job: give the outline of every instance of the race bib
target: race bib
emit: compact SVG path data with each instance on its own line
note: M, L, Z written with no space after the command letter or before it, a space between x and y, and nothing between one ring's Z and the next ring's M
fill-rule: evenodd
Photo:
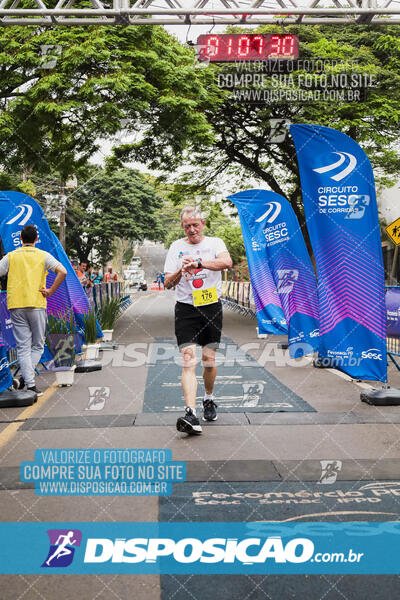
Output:
M201 306L210 304L218 302L217 290L215 286L210 288L195 290L194 289L192 293L193 299L193 306Z

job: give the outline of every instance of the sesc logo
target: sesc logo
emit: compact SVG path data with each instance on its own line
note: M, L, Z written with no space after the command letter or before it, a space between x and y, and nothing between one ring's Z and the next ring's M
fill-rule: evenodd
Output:
M382 355L381 350L372 348L373 349L365 350L367 351L362 351L361 356L362 359L382 360Z
M19 226L23 226L27 223L31 216L33 211L33 207L31 205L27 204L20 204L22 205L18 205L15 207L20 209L20 210L16 216L15 216L6 223L8 225L15 223L20 219L22 219L17 223Z
M188 564L197 562L213 564L218 563L233 563L237 561L245 564L264 563L269 559L279 563L305 563L314 555L314 543L308 538L294 538L284 545L280 536L271 536L267 538L249 538L240 540L228 538L211 538L203 540L195 538L184 538L177 541L169 538L134 538L130 539L120 538L115 539L93 538L88 539L84 559L84 563L104 563L110 561L114 563L155 563L159 558L169 557L179 563Z
M267 219L267 223L272 223L277 218L281 211L281 204L275 201L271 201L273 202L266 203L267 209L264 214L257 219L256 219L255 223L260 223Z
M318 174L322 174L329 173L337 169L347 162L346 166L344 168L334 175L330 176L330 178L336 181L340 181L352 172L355 168L357 164L357 161L355 156L346 152L333 152L332 154L338 155L339 159L328 165L314 169L312 170Z
M319 335L319 329L315 329L311 332L310 333L310 337L315 338L313 337L318 337Z
M4 357L0 359L0 371L4 370L9 368L9 363L6 357Z

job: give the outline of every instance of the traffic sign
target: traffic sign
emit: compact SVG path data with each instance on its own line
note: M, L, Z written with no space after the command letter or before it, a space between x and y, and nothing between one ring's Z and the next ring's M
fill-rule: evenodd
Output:
M389 225L385 228L385 230L387 234L394 243L396 246L400 245L400 217L399 217Z

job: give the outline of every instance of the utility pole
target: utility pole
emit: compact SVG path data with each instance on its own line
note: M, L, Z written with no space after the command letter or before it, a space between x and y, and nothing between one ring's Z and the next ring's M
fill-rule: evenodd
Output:
M65 187L63 183L61 187L60 200L60 217L59 238L60 242L65 251L66 243L65 229L66 223L65 224L66 211L66 202Z
M59 239L62 246L65 251L66 245L66 215L67 199L66 190L73 190L77 188L77 179L75 175L71 175L66 181L61 183L60 198L60 222Z
M392 285L397 283L397 278L396 276L397 272L398 252L399 247L400 246L396 245L394 251L392 266L391 275L391 281Z

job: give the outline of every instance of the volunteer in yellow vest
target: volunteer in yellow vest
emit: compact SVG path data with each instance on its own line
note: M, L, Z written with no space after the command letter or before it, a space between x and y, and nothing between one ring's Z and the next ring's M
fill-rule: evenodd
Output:
M196 367L196 344L202 346L203 376L205 392L203 403L203 421L215 421L217 417L214 393L214 385L216 374L215 353L220 341L222 328L221 279L221 270L232 266L231 258L223 240L216 237L204 237L203 232L205 221L200 211L194 207L185 207L181 213L181 225L187 237L172 243L167 255L164 268L165 274L164 284L167 289L176 287L175 324L175 333L182 356L182 384L186 406L185 414L177 420L176 426L179 431L191 434L200 434L202 430L196 411L196 394L197 390Z
M26 385L28 390L35 392L39 396L43 393L35 386L35 368L39 361L43 352L47 319L46 307L47 303L46 298L52 295L66 277L67 272L63 265L50 254L35 247L38 237L36 226L26 225L21 232L21 238L22 246L3 257L0 262L0 277L8 273L7 288L7 304L10 314L14 335L17 345L17 355L21 371L20 388ZM57 273L55 280L49 289L45 288L46 276L48 269Z

